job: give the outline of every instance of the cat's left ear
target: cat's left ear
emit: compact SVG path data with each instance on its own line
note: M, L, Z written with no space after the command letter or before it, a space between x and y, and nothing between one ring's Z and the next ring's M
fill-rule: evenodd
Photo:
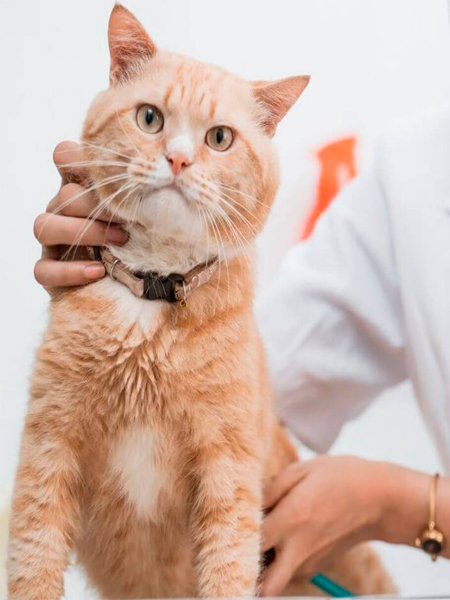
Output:
M272 137L275 133L278 124L297 100L305 89L309 82L311 76L296 76L274 81L259 81L251 82L253 93L258 102L264 109L262 126L267 134Z
M130 11L120 4L115 4L109 20L108 37L111 60L110 76L110 80L112 84L119 82L130 77L136 70L136 65L143 59L148 59L153 57L156 52L156 46L145 30L142 25Z

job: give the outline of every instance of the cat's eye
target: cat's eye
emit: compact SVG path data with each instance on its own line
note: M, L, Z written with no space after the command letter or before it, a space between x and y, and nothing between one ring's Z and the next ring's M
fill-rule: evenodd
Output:
M230 127L224 126L217 126L212 128L207 132L205 140L208 146L214 150L223 152L228 149L231 145L234 137L233 132Z
M140 107L137 112L136 119L138 125L144 132L151 133L155 134L162 130L164 123L164 118L161 112L157 107L147 104Z

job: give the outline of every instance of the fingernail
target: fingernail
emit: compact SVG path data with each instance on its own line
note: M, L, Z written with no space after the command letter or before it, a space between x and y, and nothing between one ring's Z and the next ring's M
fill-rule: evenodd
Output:
M105 275L105 269L103 265L99 264L100 265L90 265L84 268L84 275L87 280L93 280L101 278Z
M125 244L128 239L128 233L120 227L114 226L110 226L107 231L106 238L106 243L119 244Z

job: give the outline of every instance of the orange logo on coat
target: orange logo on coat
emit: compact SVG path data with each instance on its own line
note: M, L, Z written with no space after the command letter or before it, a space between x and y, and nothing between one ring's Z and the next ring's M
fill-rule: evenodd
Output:
M337 194L356 174L355 153L356 137L347 137L332 142L324 146L317 151L316 155L320 163L320 173L316 197L313 205L305 221L301 234L300 239L304 240L308 238L312 232L319 217L328 207Z

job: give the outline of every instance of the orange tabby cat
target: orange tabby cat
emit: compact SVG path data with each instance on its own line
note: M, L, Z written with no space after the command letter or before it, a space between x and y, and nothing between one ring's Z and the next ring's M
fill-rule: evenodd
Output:
M107 599L182 596L243 596L255 594L260 570L261 493L264 481L297 457L273 414L263 353L252 313L254 261L252 243L267 216L278 186L277 162L271 139L278 123L306 87L308 77L294 77L272 83L245 81L220 69L158 49L135 18L124 7L115 6L110 20L111 86L93 101L83 131L86 166L98 192L99 207L126 220L130 240L124 248L110 247L114 260L109 277L88 287L66 290L53 298L47 330L37 356L14 499L9 550L9 593L11 599L54 600L63 595L63 573L74 548L91 584ZM203 272L187 301L180 283L178 302L143 299L118 280L119 268L135 274L136 280L151 272L164 276L174 273L188 274L198 266ZM357 592L378 593L392 589L388 578L370 550L362 548L348 554L330 573ZM308 583L293 583L287 593L314 593Z

